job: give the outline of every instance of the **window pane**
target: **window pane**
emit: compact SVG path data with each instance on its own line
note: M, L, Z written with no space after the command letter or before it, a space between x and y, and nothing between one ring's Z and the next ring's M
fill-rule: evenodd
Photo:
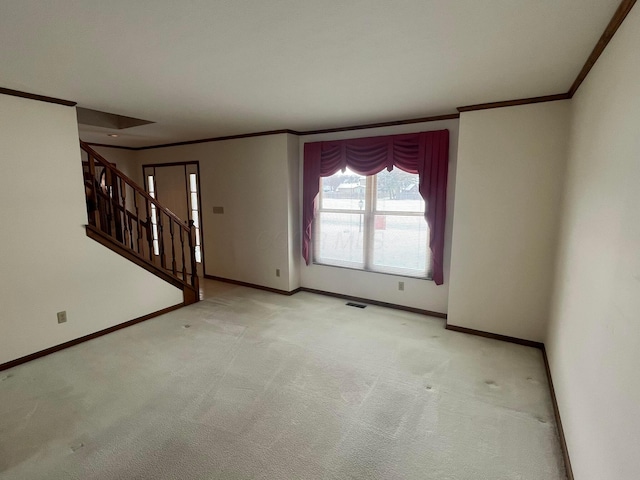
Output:
M425 277L427 276L430 263L429 234L428 226L424 217L387 215L376 215L374 219L373 266L375 270L380 271Z
M202 261L201 254L201 250L200 246L196 246L194 249L195 253L195 259L197 263L201 263Z
M194 223L194 225L197 229L200 225L199 224L199 214L197 210L193 210L192 213L192 219Z
M154 197L155 186L154 183L154 179L153 175L149 175L147 178L148 182L148 186L150 195L153 197Z
M377 188L376 189L376 211L383 211L417 212L422 213L425 211L425 203L419 192L418 185L419 178L417 174L409 174L395 167L391 172L384 170L376 175Z
M365 205L365 199L366 177L355 173L347 169L344 173L340 171L329 177L321 178L322 200L320 208L323 209L363 210Z
M191 202L191 208L194 210L198 210L198 197L197 193L193 192L190 194Z
M315 260L320 263L348 266L363 266L364 215L359 214L318 212L315 227L315 243L316 247Z
M196 174L192 174L194 173L190 174L189 175L190 191L193 192L197 192L197 183Z

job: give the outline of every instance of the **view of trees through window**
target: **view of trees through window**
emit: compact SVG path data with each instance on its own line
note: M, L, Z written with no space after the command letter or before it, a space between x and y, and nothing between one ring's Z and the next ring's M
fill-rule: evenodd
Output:
M316 263L427 278L430 273L429 229L424 217L425 205L418 188L418 175L410 174L396 168L390 172L385 170L374 176L365 177L348 170L321 179L319 208L314 225L314 259Z

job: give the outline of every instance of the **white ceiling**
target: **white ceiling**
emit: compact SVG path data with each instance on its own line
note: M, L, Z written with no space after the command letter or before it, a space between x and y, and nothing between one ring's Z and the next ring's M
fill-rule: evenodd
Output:
M457 106L567 92L613 14L620 0L181 0L1 0L0 5L0 86L79 102L79 106L158 122L121 131L118 139L107 137L108 130L82 126L81 137L87 141L132 146L140 146L277 129L309 130L406 119L454 112Z

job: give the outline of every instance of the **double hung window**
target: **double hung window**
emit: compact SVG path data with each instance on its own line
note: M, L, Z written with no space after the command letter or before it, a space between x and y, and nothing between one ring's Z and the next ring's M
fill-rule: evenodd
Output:
M314 223L314 263L392 274L422 278L431 278L431 252L429 248L429 227L424 217L425 203L418 190L419 179L417 174L409 174L395 167L391 172L384 170L375 175L362 176L347 169L321 179L318 209Z

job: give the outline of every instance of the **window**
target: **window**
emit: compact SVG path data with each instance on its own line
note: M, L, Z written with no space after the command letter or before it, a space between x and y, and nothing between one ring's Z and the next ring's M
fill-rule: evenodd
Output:
M151 202L151 217L152 235L153 249L154 255L158 256L160 254L159 247L158 220L156 206ZM147 177L148 191L150 196L155 199L156 198L155 191L155 179L153 175L148 175Z
M429 228L424 216L425 204L418 190L418 174L409 174L395 167L391 172L384 170L376 175L364 177L348 170L321 179L318 210L314 223L314 263L385 273L431 279L431 252L429 248Z
M306 264L326 262L370 270L383 271L432 279L437 286L444 283L444 259L449 133L447 129L436 131L341 140L304 143L303 196L302 203L301 252ZM379 173L382 169L395 167L418 176L419 190L427 203L424 214L430 230L422 230L422 223L412 219L418 226L413 232L396 217L418 217L423 215L411 207L394 208L402 198L390 197L387 207L382 204L385 198L377 198ZM321 178L331 176L347 166L376 177L357 180L365 188L364 198L356 199L357 210L347 205L342 208L333 208L323 202L324 218L314 222L318 212L318 199L323 193L325 197L340 196ZM333 229L342 227L335 222L346 222L343 231L333 231L333 239L336 243L333 254L328 249L327 238L323 238L323 225L325 234L329 234L330 213L343 215L337 219L335 214ZM410 245L393 247L389 238L402 231L406 233L397 237L402 243L419 244L417 251L409 253ZM423 234L429 238L429 250L422 254L423 242L414 240ZM358 220L358 231L349 230L348 220ZM410 197L414 188L408 183L402 197ZM375 229L384 230L385 247L380 245L382 235L376 235ZM359 195L359 191L352 186L350 190ZM402 262L390 260L393 255ZM360 208L359 200L364 200ZM313 239L315 233L318 241Z
M191 217L194 223L195 233L195 259L197 263L201 263L202 261L200 227L200 223L198 201L197 178L197 174L193 173L189 173L189 200L191 213Z

